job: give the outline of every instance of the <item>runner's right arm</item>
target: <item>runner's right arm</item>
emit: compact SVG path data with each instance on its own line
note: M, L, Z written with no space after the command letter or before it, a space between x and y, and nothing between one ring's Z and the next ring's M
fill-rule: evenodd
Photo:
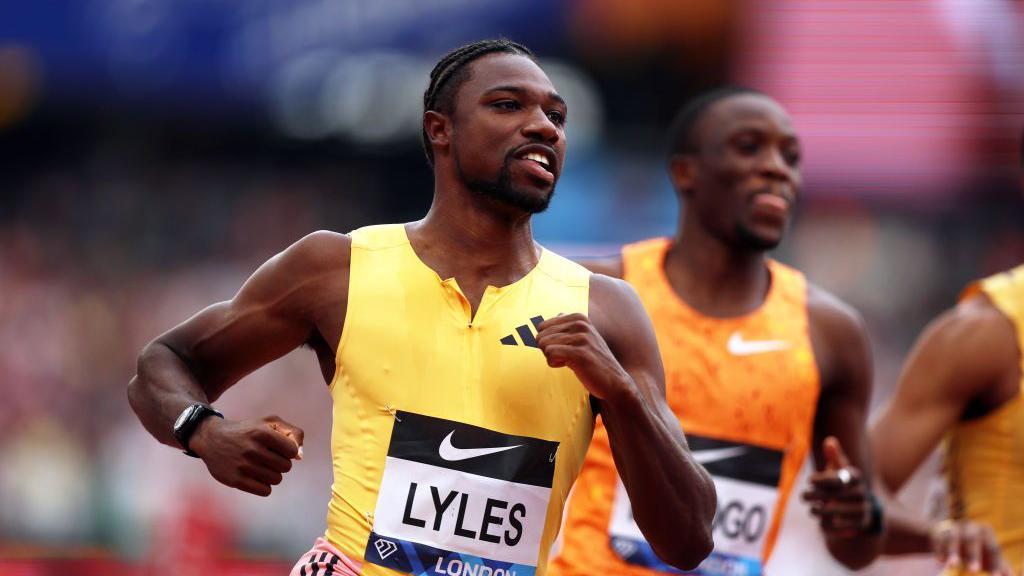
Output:
M856 570L872 562L881 551L881 534L874 508L870 453L866 423L873 378L870 345L863 319L854 309L831 294L813 285L808 285L807 300L809 327L814 356L820 375L820 391L813 429L814 457L818 470L809 477L810 488L802 495L811 506L811 512L817 517L829 551L834 558L849 568Z
M871 442L879 479L888 493L895 494L938 444L945 433L956 425L972 400L980 397L993 388L1001 379L1014 376L1011 369L1018 360L1012 325L983 297L975 297L940 316L921 335L906 363L895 394L871 430ZM912 518L896 506L890 506L889 523L884 549L885 554L936 553L941 561L953 565L964 564L996 571L1002 563L999 551L989 527L969 522L945 522L937 524Z
M210 306L148 344L139 356L137 373L128 386L128 401L145 427L160 442L178 448L173 432L174 419L190 404L213 402L245 375L308 342L320 354L329 354L340 336L347 290L350 238L330 232L318 232L305 237L261 266L231 300ZM265 497L281 479L281 474L288 471L302 441L302 430L276 417L239 421L208 417L201 421L189 440L189 447L205 461L210 473L223 484Z
M692 456L678 420L665 400L664 372L653 327L634 289L623 281L596 274L591 276L590 315L572 314L546 320L539 327L537 342L552 367L569 367L598 402L608 432L616 468L632 503L632 511L638 527L659 558L680 569L693 569L710 553L713 546L711 531L717 501L715 487L709 474Z

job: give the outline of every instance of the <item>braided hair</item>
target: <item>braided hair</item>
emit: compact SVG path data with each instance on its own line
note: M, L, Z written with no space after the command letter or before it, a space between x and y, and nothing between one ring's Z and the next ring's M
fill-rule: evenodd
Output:
M522 45L503 38L479 41L459 47L445 55L434 67L430 74L430 82L423 95L423 111L435 111L450 115L454 110L455 95L462 84L470 78L468 64L486 55L494 53L503 53L521 55L535 61L536 57L529 49ZM429 164L433 166L433 150L424 128L421 135L422 144Z

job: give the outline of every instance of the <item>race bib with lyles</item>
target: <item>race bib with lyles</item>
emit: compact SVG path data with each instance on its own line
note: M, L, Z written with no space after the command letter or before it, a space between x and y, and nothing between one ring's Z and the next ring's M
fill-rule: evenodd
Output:
M408 574L423 575L531 576L535 575L551 491L558 442L504 434L476 426L413 413L397 411L371 531L364 554L365 561Z
M706 468L714 480L718 497L718 508L713 524L714 551L695 571L686 572L673 568L659 559L644 538L634 520L630 502L620 479L618 483L609 526L610 544L615 553L628 563L671 574L695 574L703 576L761 576L765 539L772 522L778 495L778 485L782 467L783 453L777 450L689 435L687 439L694 458Z

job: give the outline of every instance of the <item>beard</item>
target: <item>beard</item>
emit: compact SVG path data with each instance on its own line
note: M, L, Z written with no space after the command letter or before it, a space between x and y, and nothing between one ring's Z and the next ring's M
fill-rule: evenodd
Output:
M776 238L767 238L754 232L742 223L737 223L735 230L735 237L742 248L754 251L769 251L774 249L782 242L783 234Z
M554 187L547 193L541 193L533 192L514 186L511 181L511 170L510 166L511 158L506 158L498 175L494 180L467 179L456 156L456 165L460 177L469 189L485 197L495 200L500 203L530 214L538 214L543 212L547 209L554 194Z

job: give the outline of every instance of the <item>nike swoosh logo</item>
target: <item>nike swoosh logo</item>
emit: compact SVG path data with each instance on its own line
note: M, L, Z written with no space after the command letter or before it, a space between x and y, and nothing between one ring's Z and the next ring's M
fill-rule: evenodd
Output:
M748 448L741 446L717 449L713 449L691 452L695 461L700 464L706 464L736 457L746 452Z
M502 447L462 449L453 446L451 440L454 434L454 430L444 438L439 448L439 454L441 458L447 461L458 461L497 453L521 447L520 445Z
M792 344L790 342L782 340L744 340L740 332L738 331L732 334L727 343L727 349L732 355L739 356L751 355L784 350L791 348Z

